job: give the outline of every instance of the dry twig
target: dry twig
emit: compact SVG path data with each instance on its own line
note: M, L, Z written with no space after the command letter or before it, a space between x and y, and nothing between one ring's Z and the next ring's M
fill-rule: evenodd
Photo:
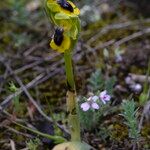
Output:
M134 81L143 83L147 81L149 84L150 82L150 77L148 77L145 75L139 75L131 73L128 75L131 76L132 80L134 80Z

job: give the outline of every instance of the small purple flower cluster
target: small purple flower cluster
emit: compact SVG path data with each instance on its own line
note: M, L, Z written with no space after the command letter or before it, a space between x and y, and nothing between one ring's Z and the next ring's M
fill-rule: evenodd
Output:
M107 92L105 89L104 91L100 92L100 94L98 96L94 95L89 97L86 102L82 103L80 106L83 111L88 111L91 107L91 109L95 109L96 110L100 108L98 104L97 103L98 100L102 101L103 104L106 104L106 102L110 101L111 97Z

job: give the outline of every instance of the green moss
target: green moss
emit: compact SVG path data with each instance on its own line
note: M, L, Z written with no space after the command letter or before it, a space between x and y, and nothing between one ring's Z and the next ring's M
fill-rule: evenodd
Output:
M145 124L143 128L142 127L141 135L147 139L148 140L150 140L150 128L149 124Z
M127 138L128 136L128 131L127 127L126 127L122 124L114 123L116 124L114 124L109 127L110 133L111 140L112 139L117 141L121 141Z

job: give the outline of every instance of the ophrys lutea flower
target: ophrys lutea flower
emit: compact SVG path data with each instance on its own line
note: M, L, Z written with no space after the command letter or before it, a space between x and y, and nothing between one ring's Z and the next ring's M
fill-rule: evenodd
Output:
M66 35L65 36L64 30L60 28L56 28L55 31L55 32L50 43L51 48L61 53L65 52L65 51L70 49L71 42L70 38Z
M64 0L46 0L46 11L51 21L57 26L63 29L69 37L70 37L74 40L76 40L79 34L80 28L80 22L78 17L79 13L80 13L78 8L70 1Z
M62 13L67 16L70 17L74 17L78 15L79 15L80 11L79 10L71 1L63 0L47 0L46 3L47 6L51 12L56 13Z

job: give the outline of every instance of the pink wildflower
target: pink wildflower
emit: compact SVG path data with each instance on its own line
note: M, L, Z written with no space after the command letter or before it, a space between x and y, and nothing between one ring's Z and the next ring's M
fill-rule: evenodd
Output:
M80 106L83 111L87 111L91 108L92 109L99 109L99 105L96 103L96 99L97 101L99 99L98 96L90 96L87 100L87 102L82 103Z
M111 97L108 93L107 95L107 91L105 90L103 91L99 94L100 101L101 100L105 105L107 101L110 101Z

